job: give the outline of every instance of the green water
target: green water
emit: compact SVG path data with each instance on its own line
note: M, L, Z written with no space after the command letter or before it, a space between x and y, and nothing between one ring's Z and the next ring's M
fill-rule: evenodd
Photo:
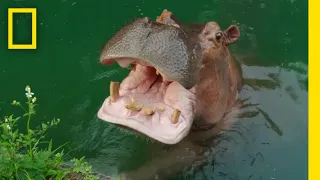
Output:
M56 146L69 141L69 147L75 150L70 154L75 157L86 156L95 170L114 177L122 171L133 171L145 177L151 177L153 172L149 168L163 172L168 170L158 162L159 156L155 152L155 144L122 131L98 119L95 115L108 94L109 80L120 81L128 74L128 69L122 69L116 64L109 67L103 66L98 63L99 52L107 40L121 27L135 18L145 16L155 19L165 8L175 13L177 17L186 22L198 22L217 21L223 29L232 24L237 24L240 28L241 36L238 42L230 47L234 55L245 62L242 66L246 78L269 80L264 87L244 85L241 97L250 97L250 103L258 104L261 111L257 110L234 127L234 131L228 132L224 135L227 140L222 141L217 145L210 145L213 150L204 153L207 161L200 166L186 169L180 173L174 173L173 179L232 179L247 180L283 179L300 180L307 179L307 104L308 100L307 15L307 0L245 0L241 1L229 0L177 1L173 2L166 0L159 1L127 0L118 1L112 0L73 1L69 0L48 1L32 0L0 0L0 7L0 88L0 117L6 116L8 112L15 112L10 105L13 99L24 100L24 88L28 83L36 95L40 104L35 121L46 121L56 116L62 120L60 126L49 133L48 137L53 138ZM7 7L36 7L38 12L38 50L7 50ZM14 15L14 37L16 43L28 43L31 39L30 16ZM189 158L177 155L169 160ZM281 130L273 130L271 120Z

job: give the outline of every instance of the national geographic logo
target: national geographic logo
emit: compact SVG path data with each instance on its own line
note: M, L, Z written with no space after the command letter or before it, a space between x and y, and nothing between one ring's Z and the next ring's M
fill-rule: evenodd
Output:
M36 15L37 11L36 8L8 8L8 49L36 49L37 47L37 40L36 42L37 36L36 28L37 26L37 13ZM31 44L13 44L13 14L16 13L31 13L32 19L32 40Z

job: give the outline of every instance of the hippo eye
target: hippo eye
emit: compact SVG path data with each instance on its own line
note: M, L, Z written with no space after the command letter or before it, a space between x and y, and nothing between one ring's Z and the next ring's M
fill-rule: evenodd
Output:
M222 36L222 33L220 32L216 34L216 40L220 40Z

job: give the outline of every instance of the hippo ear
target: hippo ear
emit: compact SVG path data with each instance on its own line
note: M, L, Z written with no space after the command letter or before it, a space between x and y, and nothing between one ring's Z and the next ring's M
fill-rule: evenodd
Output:
M228 45L236 42L238 39L240 35L240 31L238 27L239 26L234 25L230 25L227 30L224 31L225 37L226 37L225 41L226 45Z

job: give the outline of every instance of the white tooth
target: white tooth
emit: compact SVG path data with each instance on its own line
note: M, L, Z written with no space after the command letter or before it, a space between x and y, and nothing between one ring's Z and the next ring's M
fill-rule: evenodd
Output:
M111 81L110 84L110 91L111 101L112 103L116 101L119 97L119 92L120 84L119 82L115 82Z
M154 114L154 110L151 108L148 108L144 109L144 114L149 115L153 115Z
M181 114L181 111L177 109L175 109L172 115L171 123L172 122L174 124L176 124L178 122L180 114Z
M157 69L156 71L156 75L159 75L159 71Z

